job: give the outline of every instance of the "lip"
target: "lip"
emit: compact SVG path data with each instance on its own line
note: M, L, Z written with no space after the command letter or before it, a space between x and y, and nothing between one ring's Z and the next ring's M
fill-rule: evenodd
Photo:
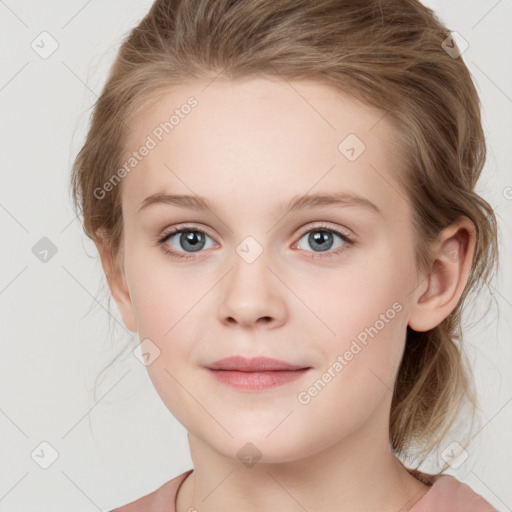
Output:
M206 366L212 370L227 370L243 372L258 372L281 371L288 371L301 370L310 367L293 365L277 359L264 357L248 358L241 356L234 356L230 357L224 358Z
M208 370L217 381L224 384L242 391L261 391L283 385L298 379L312 368L294 365L275 359L263 357L251 358L247 358L240 356L235 356L219 360L207 366Z

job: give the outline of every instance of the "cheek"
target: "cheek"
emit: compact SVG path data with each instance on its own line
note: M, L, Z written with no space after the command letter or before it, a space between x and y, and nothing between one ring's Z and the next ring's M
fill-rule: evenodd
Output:
M188 314L193 310L194 306L208 290L208 283L211 277L194 275L190 267L166 261L165 255L161 254L159 249L154 248L145 252L141 251L132 253L130 272L130 295L139 330L140 337L152 338L165 340L171 336L175 330L180 330L183 320L187 320Z
M407 280L398 270L385 262L390 260L382 258L380 265L376 263L368 264L355 264L332 273L321 275L315 275L308 279L295 284L294 289L299 297L303 297L312 314L310 324L314 321L314 312L318 318L319 331L328 337L330 331L332 339L339 338L346 339L354 336L379 320L380 316L391 310L387 316L394 318L397 311L404 308L404 299L407 294Z
M320 325L324 334L315 342L323 357L323 365L300 391L298 415L306 421L310 418L325 426L325 438L347 435L361 426L383 401L391 401L392 393L404 346L407 321L401 283L387 275L367 269L363 277L354 272L350 277L341 278L337 283L345 293L338 293L338 298L332 295L322 301L316 296L316 308L322 303L321 318L336 334L331 333Z
M354 379L368 379L378 381L378 376L388 386L392 388L403 350L407 323L408 299L410 293L409 264L403 252L399 254L390 246L387 250L380 253L378 258L351 267L349 271L343 270L326 278L323 288L321 280L316 282L317 286L311 288L307 302L313 312L320 318L316 321L312 315L310 325L315 321L318 325L321 341L317 346L322 351L326 366L333 364L340 355L343 359L343 378L351 379L350 386L354 386ZM365 385L362 380L357 385L363 390Z

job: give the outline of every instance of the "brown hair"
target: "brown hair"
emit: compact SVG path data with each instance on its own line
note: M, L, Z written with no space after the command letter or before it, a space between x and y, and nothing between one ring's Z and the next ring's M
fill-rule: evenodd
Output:
M472 422L478 406L470 367L463 352L461 318L468 293L489 283L498 259L497 222L492 208L474 189L485 162L486 148L481 122L479 98L463 58L445 51L451 34L433 12L416 0L184 0L156 0L143 20L126 36L95 107L86 140L75 160L71 179L74 204L83 215L84 232L96 243L100 233L108 239L117 272L122 272L122 241L121 186L115 187L100 200L93 192L103 186L120 166L130 122L145 104L156 100L165 89L197 78L209 82L221 73L229 79L257 77L312 81L327 85L381 111L395 127L402 167L396 175L413 208L417 266L420 271L432 267L431 242L436 241L441 230L463 215L473 222L477 236L472 268L466 288L455 310L435 328L424 333L408 329L406 347L395 385L390 418L390 443L397 456L410 457L414 444L423 461L445 435L466 403L471 406Z

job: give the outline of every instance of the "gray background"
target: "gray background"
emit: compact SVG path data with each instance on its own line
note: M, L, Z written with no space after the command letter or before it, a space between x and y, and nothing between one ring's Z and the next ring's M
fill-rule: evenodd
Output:
M3 335L0 377L0 511L83 511L108 510L152 491L166 481L192 467L185 430L168 412L151 384L144 366L131 354L113 368L93 400L91 393L97 373L129 340L134 348L139 341L127 333L112 301L112 339L108 329L107 299L98 293L104 276L93 244L87 240L72 210L68 188L69 169L85 135L90 109L101 88L122 36L148 11L151 1L10 1L0 1L0 35L3 60L0 72L0 115L1 167L0 210L2 245L0 256L0 306ZM512 454L510 432L512 421L512 351L510 339L512 311L512 278L509 266L512 234L512 64L511 0L455 1L425 1L451 29L461 34L470 44L463 56L473 75L482 100L489 155L478 190L494 207L500 224L501 271L493 286L499 305L469 329L466 340L481 402L482 424L469 448L468 458L459 468L446 471L468 484L501 511L512 510ZM55 53L44 59L30 46L45 30L59 43ZM42 263L32 250L46 236L58 251ZM485 311L489 298L484 294L475 305L475 315ZM40 466L50 460L53 449L59 457L46 470ZM475 318L473 312L465 317L468 324ZM421 469L437 471L427 464Z

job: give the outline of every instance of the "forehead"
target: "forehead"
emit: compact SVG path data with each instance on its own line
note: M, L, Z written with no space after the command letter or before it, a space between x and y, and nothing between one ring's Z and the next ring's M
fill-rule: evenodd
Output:
M148 195L156 193L194 194L206 196L216 203L223 203L227 199L242 206L251 200L263 207L262 197L286 199L298 194L344 190L363 194L384 210L404 198L393 176L399 164L397 137L383 113L361 103L333 88L313 82L294 82L260 79L234 81L218 80L211 82L194 81L167 89L131 122L124 160L144 146L148 148L138 160L136 166L123 180L123 203L134 212Z

